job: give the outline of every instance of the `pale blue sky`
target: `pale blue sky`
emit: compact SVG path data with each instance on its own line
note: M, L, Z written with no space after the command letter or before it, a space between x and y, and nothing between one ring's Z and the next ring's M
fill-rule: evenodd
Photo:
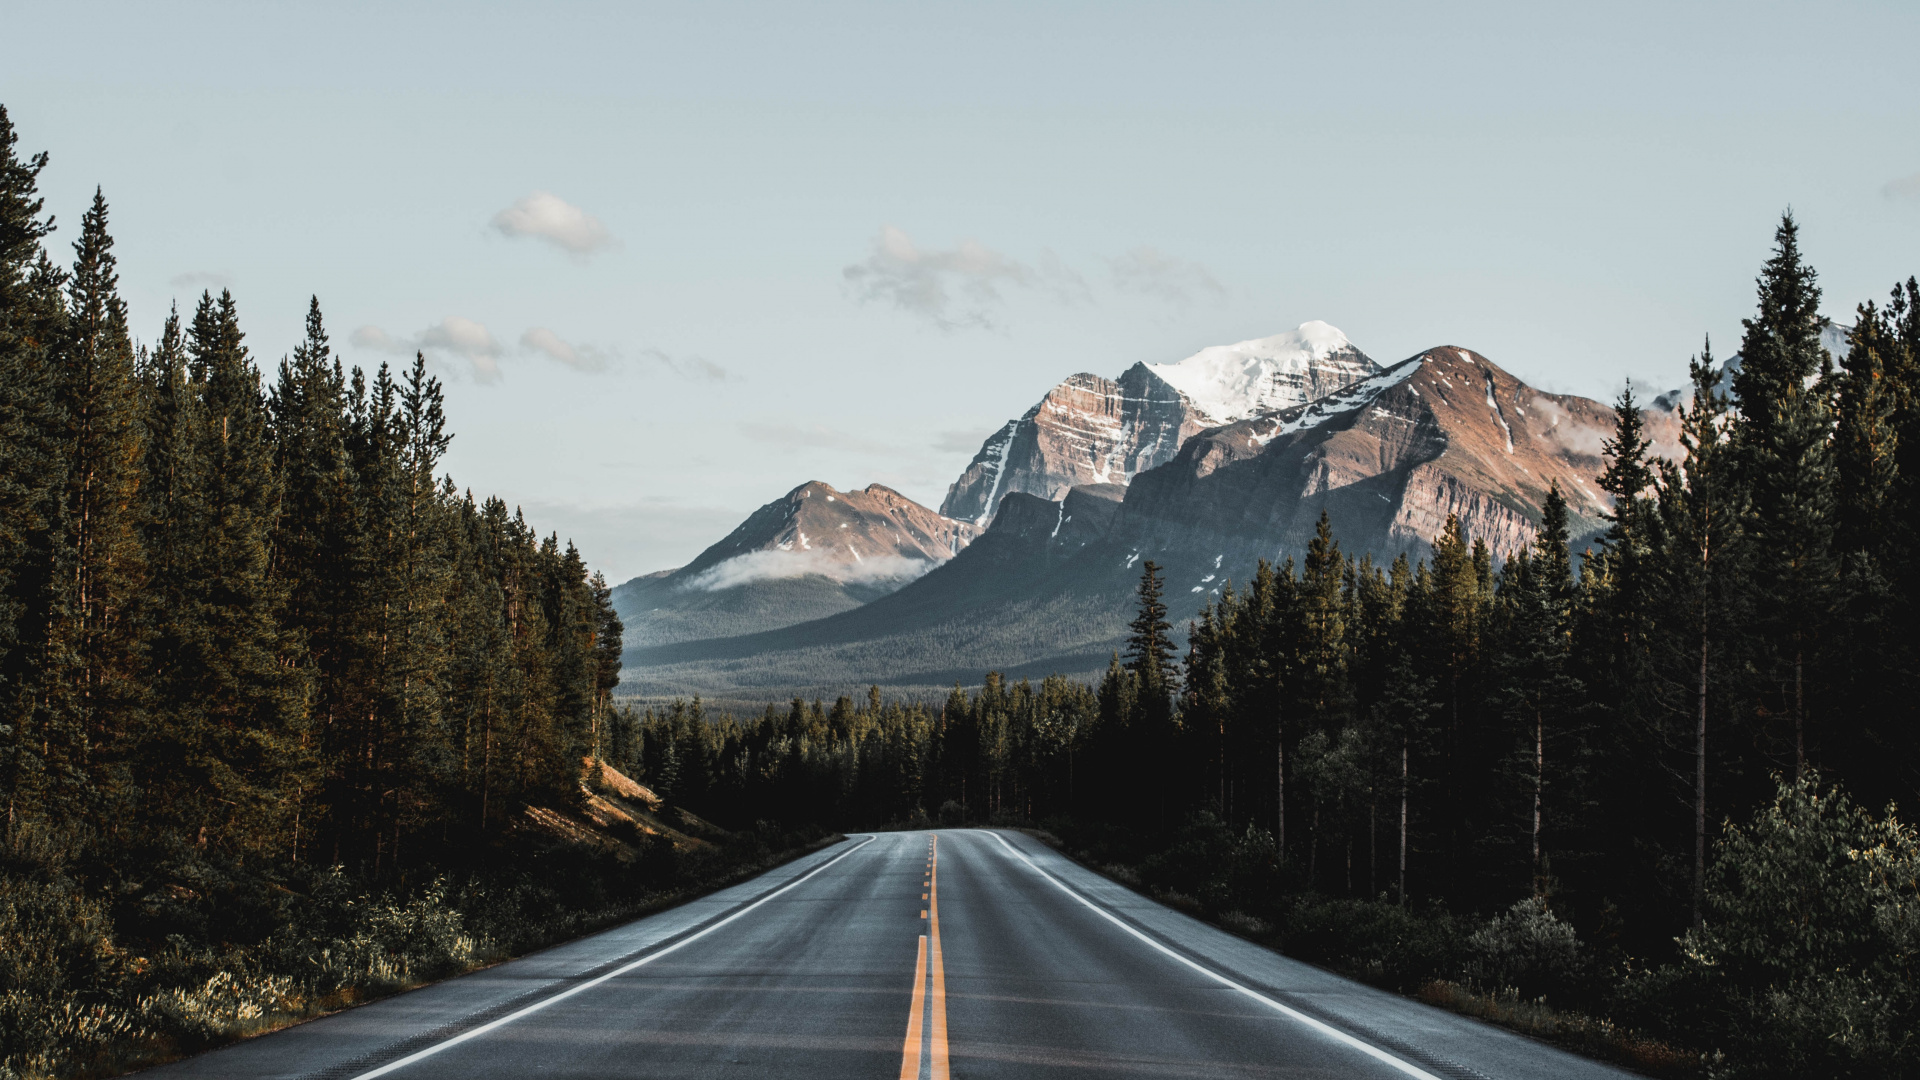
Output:
M151 340L170 301L229 284L257 355L271 365L296 341L308 293L317 293L346 358L367 365L425 343L448 380L456 481L524 505L535 524L571 537L614 580L684 562L762 503L811 478L848 488L879 480L934 506L986 434L1071 372L1105 373L1325 318L1382 363L1443 342L1474 348L1539 387L1607 397L1629 376L1657 390L1677 383L1705 331L1730 352L1778 212L1793 204L1835 316L1920 268L1920 5L1905 3L1560 5L911 4L5 4L0 94L27 148L53 154L43 185L65 246L95 183L105 186L138 333ZM499 216L538 191L559 199L518 218Z

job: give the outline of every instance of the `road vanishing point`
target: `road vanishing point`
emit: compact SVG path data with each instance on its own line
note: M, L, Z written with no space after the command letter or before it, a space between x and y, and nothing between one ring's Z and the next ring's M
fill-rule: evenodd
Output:
M1220 931L1094 874L1023 834L995 829L863 834L688 904L541 952L148 1071L152 1077L310 1080L726 1077L947 1079L951 1077L1424 1078L1431 1080L1616 1080L1633 1074L1340 977Z

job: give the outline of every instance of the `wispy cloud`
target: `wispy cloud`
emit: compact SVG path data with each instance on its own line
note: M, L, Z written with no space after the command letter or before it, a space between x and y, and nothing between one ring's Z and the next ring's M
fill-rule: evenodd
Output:
M1044 252L1036 268L968 239L951 249L921 249L903 230L887 224L875 240L867 258L843 268L843 278L855 300L883 303L924 319L947 331L968 327L990 328L994 325L987 309L1002 303L1001 288L1011 286L1041 291L1063 303L1082 302L1089 296L1084 279L1049 251Z
M398 337L377 326L361 326L349 338L354 346L407 357L418 351L439 362L464 361L466 370L478 383L487 384L499 381L501 374L499 363L504 351L483 323L460 316L448 316L438 323L408 337Z
M581 372L598 372L607 370L611 357L609 351L590 345L573 345L546 327L533 327L523 333L519 342L522 349L542 355Z
M613 246L615 241L602 222L582 209L548 192L535 191L495 214L491 220L492 227L504 236L537 238L557 246L577 257L583 257Z
M616 347L569 341L548 327L536 326L525 330L513 346L504 345L480 322L460 316L451 316L412 335L395 335L378 326L361 326L351 334L352 345L404 357L422 351L433 362L452 365L452 370L470 374L478 383L489 384L501 380L503 360L544 358L585 374L596 374L626 366L630 360L692 382L735 382L736 376L722 366L699 356L677 356L656 348L645 348L630 356Z
M1185 306L1200 298L1215 300L1224 300L1228 291L1203 264L1181 259L1149 246L1139 246L1119 257L1109 260L1114 287L1120 291L1149 297L1179 306Z
M232 286L232 277L226 273L203 271L191 271L178 274L169 279L169 284L176 289L224 289Z
M679 377L693 382L730 382L739 381L738 376L725 367L697 355L677 356L656 348L647 348L641 352L645 359L662 367Z
M977 451L996 428L984 431L968 430L948 430L935 433L935 439L931 445L934 450L945 453Z
M1920 202L1920 172L1888 181L1882 188L1883 195L1890 200Z

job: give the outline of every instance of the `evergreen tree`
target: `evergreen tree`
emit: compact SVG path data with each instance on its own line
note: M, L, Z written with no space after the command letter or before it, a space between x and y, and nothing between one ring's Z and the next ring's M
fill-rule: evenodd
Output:
M1797 224L1788 212L1776 232L1776 249L1758 281L1759 312L1743 322L1742 367L1732 380L1739 413L1734 439L1752 499L1754 540L1759 558L1754 586L1771 599L1769 674L1777 687L1771 710L1790 718L1792 757L1797 778L1806 768L1809 681L1828 622L1836 571L1833 548L1836 523L1835 472L1829 435L1833 420L1823 392L1807 384L1821 368L1826 354L1820 344L1819 292L1814 271L1800 260L1797 244Z
M1661 585L1669 598L1668 674L1664 684L1680 689L1672 711L1688 720L1681 726L1691 737L1680 739L1692 756L1692 857L1691 906L1694 925L1702 919L1708 830L1709 732L1714 687L1727 691L1731 658L1740 654L1733 629L1743 623L1741 578L1747 501L1727 437L1729 401L1716 389L1722 373L1715 369L1709 340L1689 365L1693 388L1691 404L1680 409L1680 441L1686 457L1679 463L1662 463L1658 498L1667 544ZM1722 701L1720 714L1733 715Z
M1547 805L1550 774L1565 788L1574 771L1566 761L1549 762L1549 748L1575 735L1585 687L1571 670L1574 585L1571 566L1567 504L1556 483L1550 487L1531 552L1521 551L1505 565L1500 593L1503 622L1495 673L1496 693L1521 733L1521 771L1528 794L1529 863L1535 896L1544 898L1549 888L1546 842L1551 839L1549 816L1561 811Z
M0 795L6 800L4 834L10 842L17 821L38 809L49 774L36 719L42 680L63 477L64 418L55 388L56 352L66 335L63 279L40 245L55 225L51 214L44 217L36 183L48 160L45 153L23 158L17 151L18 139L5 108L0 105Z
M47 638L42 733L66 732L72 767L90 772L94 796L104 796L117 784L100 774L99 754L111 754L124 740L136 693L130 663L133 654L128 606L142 580L142 555L135 531L133 503L138 482L140 395L125 308L117 292L118 278L105 200L97 190L74 247L76 258L68 283L68 331L59 353L54 389L65 424L62 453L65 463L59 521L63 536L53 574L58 587Z
M280 622L286 590L271 575L272 540L280 494L266 403L229 293L217 300L203 294L186 337L190 408L182 410L168 517L156 527L168 557L152 576L149 592L158 621L151 629L149 682L156 716L140 758L148 804L196 847L217 846L238 853L270 853L285 858L307 761L305 679L297 666L298 641Z

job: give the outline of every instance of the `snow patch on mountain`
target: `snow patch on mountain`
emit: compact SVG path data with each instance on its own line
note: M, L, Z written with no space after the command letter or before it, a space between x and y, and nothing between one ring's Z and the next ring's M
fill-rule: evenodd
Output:
M1317 364L1340 354L1358 352L1343 332L1323 321L1313 320L1286 333L1232 344L1209 347L1178 362L1146 365L1147 369L1176 389L1216 423L1229 423L1261 413L1300 404L1293 387Z
M1379 374L1300 408L1291 417L1282 413L1272 417L1277 424L1270 432L1253 434L1248 437L1254 445L1264 445L1281 436L1318 426L1330 419L1367 406L1383 391L1406 381L1419 369L1421 357L1394 366Z

